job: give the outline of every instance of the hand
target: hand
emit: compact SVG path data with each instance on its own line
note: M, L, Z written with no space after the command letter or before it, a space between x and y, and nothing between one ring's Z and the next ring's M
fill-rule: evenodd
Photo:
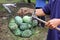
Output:
M58 27L56 26L60 25L60 19L53 19L49 21L46 23L46 26L52 29Z
M46 15L42 9L36 9L36 13L35 11L36 16L45 16Z
M34 10L30 8L24 7L23 7L19 9L17 13L19 14L17 15L22 15L30 13L32 13Z

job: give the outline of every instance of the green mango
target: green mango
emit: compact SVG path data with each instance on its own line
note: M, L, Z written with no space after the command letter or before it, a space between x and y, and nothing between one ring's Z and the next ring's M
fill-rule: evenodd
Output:
M23 20L25 23L30 23L32 19L32 17L30 16L25 16L24 15Z
M13 31L14 35L19 36L23 35L22 34L22 32L18 27L17 29Z
M38 25L38 21L37 20L33 20L32 23L33 28L34 27Z
M9 26L8 27L12 30L14 30L18 28L18 25L15 23L9 23Z
M22 23L20 26L21 31L22 30L25 30L31 28L31 25L26 23Z
M32 25L30 24L28 24L28 28L32 28Z
M22 33L22 37L30 37L32 35L32 31L28 29L29 30L24 30Z
M16 16L15 19L16 23L19 25L23 22L22 18L20 16Z

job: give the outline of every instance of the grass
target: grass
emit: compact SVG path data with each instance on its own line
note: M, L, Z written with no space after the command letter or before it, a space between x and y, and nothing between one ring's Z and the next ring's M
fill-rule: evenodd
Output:
M4 7L0 6L0 11L5 11Z
M9 3L20 2L20 0L0 0L0 3ZM31 2L35 3L35 0L31 0ZM27 2L27 0L24 1Z
M36 0L31 0L32 3L36 3ZM25 0L26 2L28 1L26 0Z
M8 3L19 2L21 0L0 0L0 3Z

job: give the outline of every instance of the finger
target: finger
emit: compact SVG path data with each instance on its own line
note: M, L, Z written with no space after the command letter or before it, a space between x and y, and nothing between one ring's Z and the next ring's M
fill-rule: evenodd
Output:
M53 28L51 23L49 22L48 23L47 21L46 26L51 29Z
M45 24L47 27L50 23L51 22L46 22Z
M54 29L55 27L50 21L50 25L49 23L48 26L49 28Z
M48 22L46 23L45 24L47 28L49 28L48 25L51 23Z
M57 26L55 25L51 22L50 22L49 26L51 26L51 28L55 28Z
M48 27L51 29L53 29L53 26L51 25Z
M52 26L54 30L57 26L52 25Z

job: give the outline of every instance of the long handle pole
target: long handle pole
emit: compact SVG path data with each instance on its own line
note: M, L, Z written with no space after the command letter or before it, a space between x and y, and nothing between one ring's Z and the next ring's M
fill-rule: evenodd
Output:
M47 22L43 20L36 17L32 17L34 18L40 21L40 22L47 23ZM55 29L59 31L60 31L60 28L56 27Z

